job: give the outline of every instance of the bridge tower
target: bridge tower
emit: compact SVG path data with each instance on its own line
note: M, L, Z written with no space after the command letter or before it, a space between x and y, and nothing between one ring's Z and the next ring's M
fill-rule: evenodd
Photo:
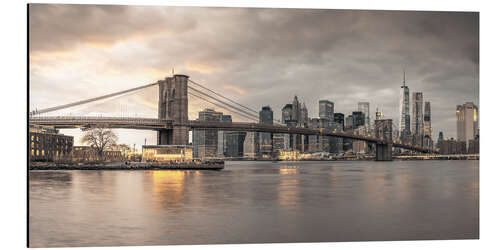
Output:
M376 143L376 161L392 161L392 119L381 119L375 121L375 137L382 139L387 143Z
M163 119L172 120L173 123L178 124L186 124L188 121L188 95L187 97L188 80L189 76L177 74L172 77L168 77L159 81L158 118ZM157 138L157 145L187 145L189 141L189 128L185 126L174 126L173 129L163 130L158 131Z

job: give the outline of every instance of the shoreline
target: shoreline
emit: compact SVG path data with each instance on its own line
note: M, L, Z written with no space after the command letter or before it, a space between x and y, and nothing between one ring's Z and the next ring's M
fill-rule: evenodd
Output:
M201 163L197 164L193 163L167 163L127 163L122 162L118 163L112 163L90 164L84 164L80 165L76 164L58 164L54 163L40 164L29 164L29 170L97 170L220 170L224 169L224 163Z

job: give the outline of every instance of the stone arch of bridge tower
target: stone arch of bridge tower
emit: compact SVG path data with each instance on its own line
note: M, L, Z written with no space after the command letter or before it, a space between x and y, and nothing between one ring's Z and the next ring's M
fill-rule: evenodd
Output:
M165 119L170 120L177 125L173 129L167 130L162 130L158 132L158 136L157 143L160 145L184 145L188 144L189 136L189 128L181 125L188 122L188 108L187 87L189 75L175 75L174 76L165 78L165 80L160 81L159 101L158 117L161 119Z

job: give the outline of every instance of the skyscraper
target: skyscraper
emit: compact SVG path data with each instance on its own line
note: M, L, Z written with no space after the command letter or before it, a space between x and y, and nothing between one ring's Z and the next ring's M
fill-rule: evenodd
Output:
M259 123L263 124L267 124L272 125L273 123L273 112L270 106L264 106L259 113Z
M193 132L193 157L198 158L213 158L217 156L218 138L218 130L194 129ZM215 110L206 108L208 109L199 112L198 120L203 121L221 121L222 112L216 112Z
M320 100L319 103L319 117L331 120L335 119L334 118L334 103L327 100Z
M361 126L365 126L365 114L363 112L359 111L354 111L353 113L352 111L353 123L353 129L355 129Z
M364 113L364 125L368 132L370 129L370 113L369 102L358 102L358 111L359 111Z
M375 116L376 114L376 120L381 120L382 118L382 113L377 107L376 111Z
M410 122L410 113L409 108L410 104L409 89L405 82L405 73L404 71L403 80L403 85L401 86L400 93L400 104L399 111L400 117L399 126L400 136L400 140L405 141L407 141L410 135L411 135Z
M432 135L431 118L431 107L430 102L425 102L424 113L424 146L427 147L432 147L433 145Z
M272 140L271 133L260 133L260 153L264 155L270 155L272 152ZM264 106L259 113L259 123L264 124L272 125L273 123L273 113L272 109L268 106Z
M335 123L336 123L340 124L340 130L343 131L344 129L344 114L342 113L334 113L334 119Z
M466 143L468 147L469 140L473 140L479 133L478 122L478 108L471 102L467 102L462 105L457 105L456 111L457 123L457 141L467 142Z
M229 131L217 131L217 137L218 142L217 147L217 156L221 158L228 156L227 151L228 153L227 135ZM226 115L222 114L220 117L220 121L223 122L232 122L232 118L231 115Z
M424 125L423 118L423 96L422 92L413 92L412 97L412 128L411 132L412 132L415 139L414 138L414 143L417 145L422 145L423 143L424 128L423 123Z
M284 124L286 124L293 120L292 118L292 114L293 110L292 104L286 104L282 109L282 121L280 121Z
M292 120L294 120L298 122L300 122L301 118L301 114L300 116L301 110L301 106L297 96L294 96L294 98L292 104Z

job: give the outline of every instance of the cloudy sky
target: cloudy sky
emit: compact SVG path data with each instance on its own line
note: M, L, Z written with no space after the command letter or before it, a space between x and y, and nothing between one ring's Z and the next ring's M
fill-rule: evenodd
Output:
M386 118L398 119L399 92L404 68L406 68L406 81L411 91L423 92L424 101L431 101L433 137L437 137L439 131L443 131L446 137L456 137L455 107L469 100L479 106L479 13L446 12L369 11L236 8L158 7L77 5L38 5L29 6L30 86L30 110L50 107L151 83L170 75L173 68L176 73L189 75L192 80L255 109L269 104L274 111L275 118L281 118L281 108L296 96L307 105L311 117L318 117L318 100L327 99L335 102L335 112L352 113L360 101L370 101L371 118L378 106ZM139 116L156 117L157 89L152 88L137 93L82 107L48 114ZM118 130L121 142L142 145L147 137L148 144L155 142L155 134L150 131ZM212 106L190 97L190 119L196 118L198 110ZM80 132L76 130L66 130L62 133L76 135L77 145Z

